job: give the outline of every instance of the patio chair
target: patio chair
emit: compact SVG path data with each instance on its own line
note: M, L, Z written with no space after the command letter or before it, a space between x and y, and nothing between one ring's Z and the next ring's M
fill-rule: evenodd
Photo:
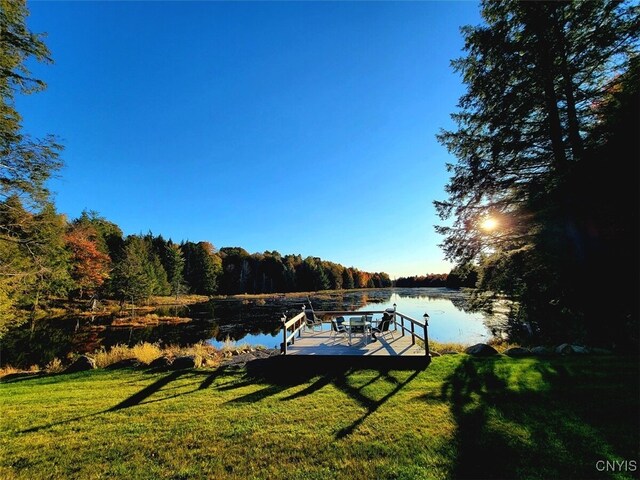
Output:
M305 320L307 328L310 328L313 332L315 327L319 327L319 331L322 331L322 325L323 323L321 319L316 316L313 310L308 310L306 311L305 312Z
M390 324L393 319L393 316L386 313L384 313L382 318L378 324L378 325L372 328L372 332L374 340L376 340L378 335L381 337L383 337L390 334L394 339L394 331L390 329Z
M349 333L346 327L341 323L345 322L343 317L338 317L338 319L331 319L331 335L335 343L339 334L345 339ZM342 322L338 322L341 318Z

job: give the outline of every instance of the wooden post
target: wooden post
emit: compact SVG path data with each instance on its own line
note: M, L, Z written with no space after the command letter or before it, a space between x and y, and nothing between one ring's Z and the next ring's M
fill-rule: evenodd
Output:
M295 327L297 328L301 326L304 323L306 323L306 314L305 309L306 311L306 306L304 305L302 305L302 313L304 314L301 320L300 321L301 323ZM300 338L302 334L302 329L300 328L298 330L298 337Z
M428 331L428 322L429 316L426 312L423 316L424 320L424 332L425 352L426 357L430 357L430 351L428 339L428 334L427 329Z
M411 332L412 340L411 338L412 344L413 345L415 345L415 325L413 321L410 322L411 326Z
M281 320L283 324L283 342L282 351L285 356L287 353L287 332L286 323L287 319L285 314L284 313L281 319Z
M393 307L394 312L393 314L394 324L397 331L397 320L396 322L397 317L396 312L397 306L394 302ZM405 317L401 316L401 323L400 321L401 327L401 335L403 336L405 335L404 328L404 318Z

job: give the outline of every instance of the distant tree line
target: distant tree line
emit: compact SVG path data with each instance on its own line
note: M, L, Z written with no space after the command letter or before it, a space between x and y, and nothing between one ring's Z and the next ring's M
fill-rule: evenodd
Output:
M124 236L121 228L94 212L83 212L79 218L69 222L49 204L39 212L33 213L24 208L18 196L12 196L0 203L0 218L6 232L16 239L25 239L26 243L0 244L2 248L11 247L11 254L16 273L21 273L21 279L11 293L17 307L34 310L44 301L57 297L67 296L80 299L95 296L138 302L155 295L178 295L182 293L192 293L205 295L251 293L266 293L341 289L389 287L392 283L387 273L370 273L314 257L303 258L299 255L281 255L277 250L251 254L239 247L230 247L217 250L211 243L184 241L179 244L152 234Z
M470 288L476 288L478 280L478 268L472 265L468 264L461 266L455 266L448 274L434 273L418 276L400 277L395 280L394 286L398 287L407 288L434 287L443 287L455 289L463 287Z
M427 274L427 275L404 277L400 277L396 279L395 284L396 287L410 288L427 287L443 287L447 286L446 284L448 276L447 274Z

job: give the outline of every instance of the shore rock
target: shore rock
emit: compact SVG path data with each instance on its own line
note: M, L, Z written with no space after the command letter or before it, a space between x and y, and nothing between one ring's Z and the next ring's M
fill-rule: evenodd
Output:
M107 369L111 369L132 368L138 368L141 364L137 359L131 358L130 359L126 359L116 362L105 367Z
M571 345L571 347L574 353L579 354L588 354L590 353L590 349L584 346L578 345Z
M465 349L465 353L476 356L488 356L497 355L498 353L494 348L486 344L480 343L469 347Z
M73 373L82 371L91 370L96 368L95 361L91 358L85 355L80 356L80 357L64 370L64 373Z
M176 357L172 363L170 368L173 370L187 369L191 368L195 368L195 357L191 356L179 356L181 357Z
M152 361L148 366L153 369L164 369L168 368L171 364L171 360L167 357L163 356L161 356Z
M241 353L237 355L227 357L222 363L222 365L232 366L236 366L241 367L254 360L266 358L273 356L277 356L281 354L279 350L275 349L257 349L253 352L249 352Z
M503 353L506 355L512 357L521 357L531 355L531 351L528 349L521 347L513 347L508 349Z
M612 355L613 353L612 351L607 349L596 347L595 347L591 349L591 352L596 355Z
M551 354L550 350L547 348L543 346L539 346L531 349L531 354L538 356L546 356Z
M565 343L556 347L555 352L562 355L579 354L585 354L589 353L588 348L578 345L576 345Z

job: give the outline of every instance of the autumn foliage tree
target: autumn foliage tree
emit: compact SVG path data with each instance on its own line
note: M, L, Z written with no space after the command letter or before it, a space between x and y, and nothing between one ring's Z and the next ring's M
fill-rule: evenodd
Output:
M85 294L92 295L100 288L108 277L111 263L110 257L100 250L98 234L92 226L80 223L72 226L65 236L67 247L70 251L72 256L72 268L71 275L76 285L79 297L82 298Z

